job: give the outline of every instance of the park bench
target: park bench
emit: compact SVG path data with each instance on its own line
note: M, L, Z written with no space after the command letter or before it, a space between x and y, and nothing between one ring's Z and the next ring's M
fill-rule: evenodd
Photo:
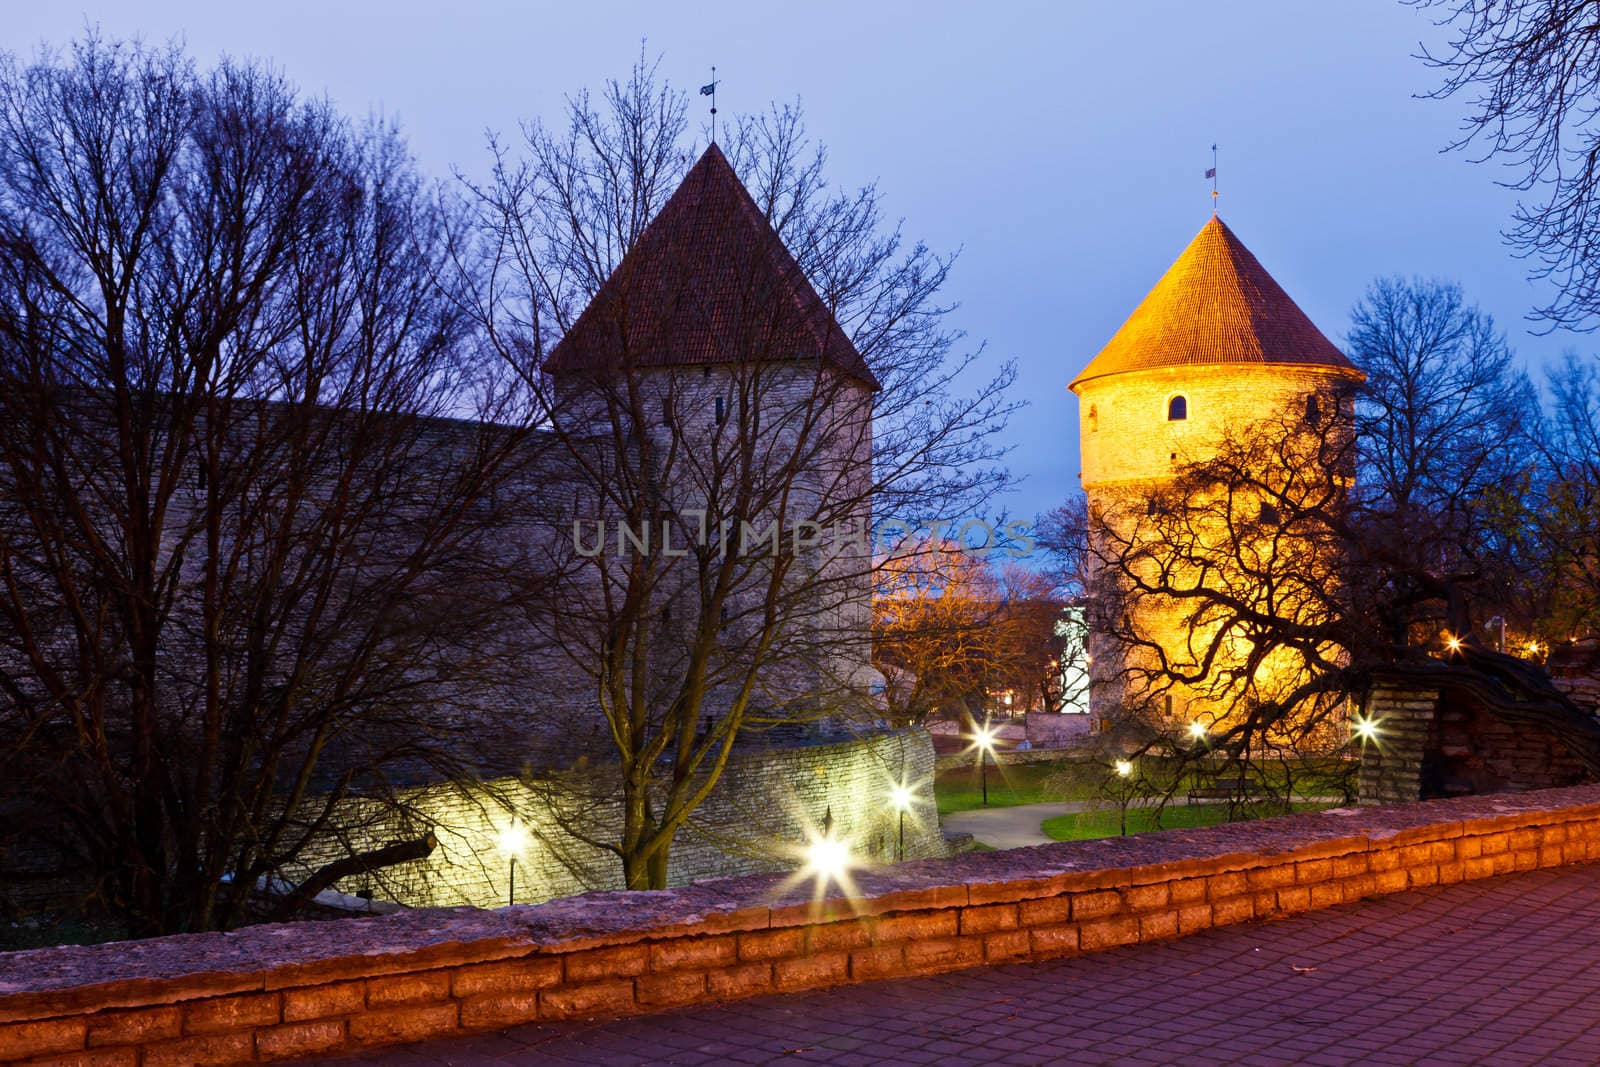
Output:
M1221 800L1247 799L1259 790L1257 783L1247 777L1236 776L1234 777L1219 777L1212 779L1206 784L1197 784L1188 791L1189 802L1208 799Z

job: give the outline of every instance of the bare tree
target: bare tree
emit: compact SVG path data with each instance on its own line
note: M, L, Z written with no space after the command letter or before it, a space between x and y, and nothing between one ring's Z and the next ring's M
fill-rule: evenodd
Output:
M1544 596L1539 624L1527 630L1537 656L1541 636L1547 643L1600 633L1600 528L1594 520L1600 512L1600 362L1571 355L1550 372L1550 402L1546 417L1531 438L1543 461L1531 514L1541 564L1533 569Z
M136 935L224 927L242 920L252 893L325 833L350 795L393 804L390 785L425 768L453 772L499 654L485 637L506 614L505 525L495 499L522 461L521 401L473 361L471 324L439 284L450 218L391 128L354 126L260 67L230 62L201 73L176 48L152 49L88 36L66 54L0 61L0 654L0 806L92 883L84 908L107 911ZM362 867L418 853L401 849L361 859Z
M1442 12L1439 23L1452 31L1447 47L1422 53L1422 59L1445 76L1434 97L1470 96L1464 133L1451 147L1478 152L1479 161L1495 159L1522 173L1506 185L1531 195L1517 206L1507 239L1536 259L1535 277L1551 280L1558 295L1535 313L1554 325L1592 329L1600 303L1600 128L1595 117L1600 106L1600 14L1588 0L1408 0L1420 8Z
M553 513L549 572L564 575L565 586L530 617L586 683L574 698L603 715L603 759L616 765L623 823L615 837L570 820L568 831L617 855L630 888L663 886L672 842L719 779L737 739L814 720L871 717L870 599L875 567L868 531L875 515L916 523L970 515L1007 484L995 438L1008 413L1009 365L966 395L956 387L973 365L938 298L952 264L886 225L876 189L841 190L826 181L826 153L810 144L796 108L731 121L725 148L708 148L693 165L685 98L641 59L627 80L608 84L601 99L574 98L565 130L528 126L520 159L496 142L492 178L472 188L484 240L474 307L497 353L523 376L581 483L569 509ZM606 532L606 550L574 552L573 519Z

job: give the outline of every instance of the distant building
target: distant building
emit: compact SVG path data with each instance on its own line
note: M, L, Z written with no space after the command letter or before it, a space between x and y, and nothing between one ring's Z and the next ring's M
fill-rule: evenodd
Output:
M1316 327L1219 217L1211 218L1109 342L1068 386L1079 398L1082 481L1092 515L1110 522L1126 522L1126 501L1167 486L1180 462L1202 460L1225 432L1260 423L1303 405L1310 420L1318 405L1363 379L1363 374ZM1132 707L1179 724L1200 719L1209 726L1221 713L1193 689L1176 688L1156 699L1130 685L1124 646L1110 640L1103 618L1091 634L1090 709L1098 720ZM1190 669L1196 666L1182 604L1145 600L1128 604L1125 625L1160 648L1171 663ZM1236 668L1238 663L1217 663L1212 670Z

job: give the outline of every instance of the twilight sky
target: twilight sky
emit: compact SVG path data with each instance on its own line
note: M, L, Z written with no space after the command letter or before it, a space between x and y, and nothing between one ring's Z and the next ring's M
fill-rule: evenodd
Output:
M1013 467L1027 478L1007 506L1022 518L1055 505L1077 484L1077 410L1065 383L1095 354L1209 216L1210 144L1219 144L1223 217L1317 324L1342 344L1350 309L1372 276L1393 272L1451 277L1496 318L1535 370L1569 347L1589 350L1585 337L1533 335L1524 317L1542 295L1500 240L1515 195L1494 185L1498 169L1440 149L1452 138L1465 104L1414 99L1437 80L1411 53L1439 35L1426 16L1393 0L1247 0L1139 3L824 0L782 5L741 1L568 3L455 0L275 0L257 5L200 0L65 0L8 5L0 48L29 53L41 42L64 44L91 23L113 36L182 37L202 64L224 53L271 59L307 92L326 93L347 112L398 115L426 170L481 172L485 129L513 132L519 118L559 119L564 95L626 73L643 40L670 80L693 91L717 64L723 115L799 97L813 135L830 147L836 182L879 181L889 211L937 250L962 250L951 288L960 325L994 357L1018 360L1018 391L1031 405L1012 423Z

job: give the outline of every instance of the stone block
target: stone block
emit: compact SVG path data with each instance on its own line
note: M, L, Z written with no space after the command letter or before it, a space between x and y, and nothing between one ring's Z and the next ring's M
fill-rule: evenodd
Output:
M49 1019L0 1025L0 1061L20 1060L36 1056L82 1049L86 1046L88 1027L84 1017L62 1019Z
M367 1002L370 1007L389 1007L403 1004L444 1001L450 997L452 976L451 971L438 970L427 972L371 978L367 983Z
M672 1007L694 1003L703 999L707 990L705 972L683 971L667 971L638 977L635 981L635 995L639 1005L647 1007Z
M1024 900L1018 904L1020 925L1030 928L1057 925L1064 923L1071 917L1071 896L1062 895L1031 900Z
M1122 895L1126 908L1136 912L1164 908L1170 903L1170 891L1168 886L1165 882L1143 885L1131 886L1124 890Z
M866 946L872 942L873 921L868 919L829 923L805 929L806 951L813 954L845 950Z
M936 973L978 965L984 961L984 938L976 936L970 937L948 937L905 944L904 950L907 968L910 973L917 974Z
M896 943L852 950L849 955L849 972L852 980L867 980L903 976L906 972L906 963L903 944Z
M633 944L567 954L563 960L566 985L576 986L588 983L632 977L647 972L649 965L649 947L644 944Z
M883 917L878 920L873 935L873 940L880 943L920 940L954 936L959 932L959 913L955 908L939 911L921 912Z
M1222 926L1248 921L1254 917L1254 903L1251 895L1242 895L1215 901L1211 904L1213 925Z
M141 1059L142 1067L220 1067L253 1061L255 1057L254 1037L250 1031L234 1033L215 1034L157 1043L143 1047Z
M460 1021L462 1028L470 1030L484 1030L505 1028L537 1020L539 1016L538 993L534 991L516 991L512 992L487 992L462 998L460 1005Z
M281 1020L281 996L277 993L258 993L214 998L186 1004L183 1009L183 1031L188 1034L205 1034L247 1030L256 1026L276 1025Z
M800 926L778 930L758 931L740 934L738 938L738 956L741 960L758 961L797 956L803 953L806 941L806 930Z
M381 1045L423 1041L446 1036L459 1031L459 1005L454 1001L442 1004L420 1003L367 1011L348 1019L348 1032L352 1042L364 1045Z
M847 980L849 975L849 953L842 951L834 951L800 958L775 961L773 965L773 985L776 990L786 991L816 988L839 984Z
M326 1019L316 1021L291 1023L257 1030L255 1034L256 1051L262 1060L288 1060L335 1053L345 1045L347 1038L345 1022L341 1020Z
M708 993L711 997L721 999L734 999L766 993L772 989L773 982L772 965L765 963L749 963L710 972L706 975Z
M451 979L451 994L456 997L469 997L490 994L503 994L529 992L552 987L560 983L563 975L562 961L556 957L530 957L521 959L464 966L455 970ZM287 1000L284 1014L288 1017Z
M88 1017L87 1043L90 1047L114 1045L143 1045L154 1041L178 1038L182 1031L182 1009L175 1005L121 1011L101 1012Z
M714 937L677 939L653 943L649 946L651 971L656 972L683 970L703 970L732 963L738 959L738 940L733 934Z
M1134 916L1118 916L1087 921L1079 924L1079 947L1084 952L1092 952L1138 942L1140 934L1140 920Z
M1016 929L1019 924L1019 910L1016 904L999 904L980 907L969 907L961 910L959 920L959 932L964 935Z
M568 984L538 992L540 1018L561 1019L608 1017L630 1014L635 1005L633 980L621 979L581 984Z
M1002 962L1026 957L1029 953L1031 944L1029 931L1019 929L990 933L983 939L984 961L990 963Z
M1071 916L1074 921L1088 920L1116 914L1123 909L1122 895L1112 890L1101 890L1089 892L1073 894L1071 900Z
M1048 959L1078 954L1080 945L1079 928L1075 925L1061 925L1059 926L1033 928L1029 930L1031 956L1036 959Z

